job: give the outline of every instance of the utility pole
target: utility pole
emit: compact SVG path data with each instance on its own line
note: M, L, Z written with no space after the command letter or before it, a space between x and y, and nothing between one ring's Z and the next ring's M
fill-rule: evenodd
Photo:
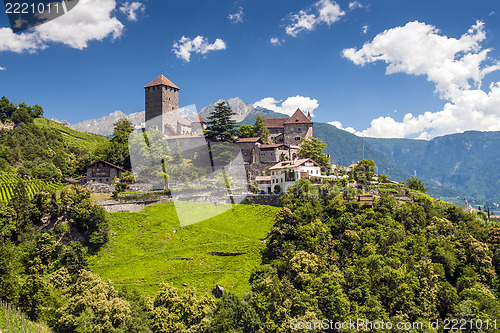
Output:
M362 140L362 158L364 161L364 135L363 133Z

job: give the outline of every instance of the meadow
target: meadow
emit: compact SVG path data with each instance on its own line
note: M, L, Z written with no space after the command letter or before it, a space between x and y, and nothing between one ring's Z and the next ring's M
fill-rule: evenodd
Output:
M111 236L107 244L102 247L98 253L90 257L89 262L92 271L98 274L105 280L111 279L117 287L125 286L137 289L141 294L152 295L157 291L162 281L173 283L175 287L183 289L182 283L196 287L198 293L210 292L216 284L223 286L226 290L239 295L250 289L248 280L254 267L261 263L261 252L265 247L264 240L273 223L273 219L279 207L253 205L217 206L205 203L176 202L177 207L190 210L197 219L201 216L216 216L182 228L178 220L176 210L173 203L156 204L148 206L139 213L109 213Z

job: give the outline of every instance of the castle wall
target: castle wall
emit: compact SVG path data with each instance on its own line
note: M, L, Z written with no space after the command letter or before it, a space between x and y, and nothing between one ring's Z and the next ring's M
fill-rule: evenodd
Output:
M312 136L312 123L308 124L303 123L299 124L285 124L284 127L285 128L284 133L284 143L288 145L300 145L300 138L303 138L307 139Z

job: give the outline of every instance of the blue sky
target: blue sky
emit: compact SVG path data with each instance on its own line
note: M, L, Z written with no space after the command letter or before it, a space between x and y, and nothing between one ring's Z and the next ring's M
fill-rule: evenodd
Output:
M0 94L17 103L40 104L49 118L63 119L73 123L106 115L116 110L131 113L144 110L144 86L162 72L180 88L180 106L195 104L199 109L222 98L240 97L243 101L288 113L299 107L313 112L315 121L327 122L360 135L387 137L431 138L435 136L467 130L500 130L500 28L500 4L497 0L477 1L403 1L399 0L351 1L320 0L316 1L170 1L158 0L138 1L80 0L79 4L67 14L51 22L17 35L10 30L6 13L0 15Z

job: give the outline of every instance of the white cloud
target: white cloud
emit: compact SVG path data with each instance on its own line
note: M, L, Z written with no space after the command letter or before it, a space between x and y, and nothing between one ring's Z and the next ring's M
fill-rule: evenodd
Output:
M315 99L310 99L312 98L296 95L298 96L289 97L283 102L281 103L281 100L277 100L273 97L267 97L261 100L254 103L254 107L258 107L258 106L277 112L285 114L291 116L299 107L306 115L309 111L312 117L314 117L314 112L319 106L319 102ZM280 102L281 106L277 106Z
M240 6L237 12L233 14L229 14L228 17L228 18L231 22L232 23L242 23L243 21L243 7Z
M127 15L128 20L133 21L137 21L137 12L144 12L146 7L143 3L139 2L132 2L126 1L119 9L121 12Z
M343 56L360 66L383 60L387 65L386 74L403 73L425 77L436 85L436 91L446 103L441 111L435 112L428 111L420 115L406 114L402 121L397 121L390 117L382 117L372 120L370 127L362 132L368 136L385 137L410 137L426 139L441 135L469 130L500 130L500 82L491 84L488 91L481 90L482 80L485 75L500 69L499 61L493 61L487 56L491 49L483 49L481 43L486 37L483 22L478 22L458 39L440 35L438 28L417 21L408 23L404 26L390 29L378 34L371 42L365 43L361 50L351 49L343 50Z
M179 41L174 43L172 51L176 54L177 57L182 59L187 62L190 62L191 53L196 53L205 54L210 51L226 49L226 43L221 39L217 38L214 43L210 44L208 41L208 39L202 36L198 36L193 39L183 36Z
M344 128L342 123L339 121L330 121L332 122L328 122L328 124L332 125L338 128L339 129L346 131L352 134L354 134L358 136L362 136L363 135L361 132L357 131L352 127L350 127Z
M290 14L289 19L291 22L285 26L286 33L291 36L296 37L301 32L305 30L308 31L314 30L317 25L323 23L330 25L340 19L345 13L335 1L329 0L318 0L312 7L298 11L298 13Z
M279 46L281 45L281 43L279 39L280 38L275 37L271 37L270 40L270 42L272 45Z
M120 37L124 27L122 23L115 17L110 16L116 7L116 2L113 0L80 0L77 6L66 14L61 16L54 20L36 27L33 32L26 32L18 34L14 34L10 28L0 28L0 51L7 51L19 53L26 52L32 53L47 47L49 43L61 43L77 49L82 49L87 47L89 41L96 40L100 41L109 36L116 38Z
M368 26L366 25L362 27L362 34L365 35L367 34L368 30Z
M357 1L353 1L349 3L349 9L352 10L359 8L364 8L364 6L360 3Z
M0 65L0 71L3 71L7 69L5 67L1 67Z

